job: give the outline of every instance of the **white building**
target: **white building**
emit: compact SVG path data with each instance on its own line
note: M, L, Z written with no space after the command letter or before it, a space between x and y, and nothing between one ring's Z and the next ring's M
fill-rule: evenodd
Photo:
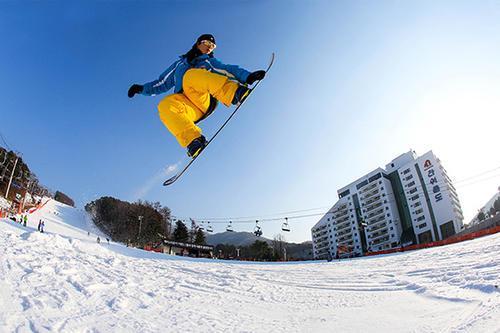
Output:
M463 217L456 191L440 162L431 151L419 157L411 151L396 158L383 169L378 168L348 185L338 190L339 199L312 229L313 253L315 258L325 258L361 255L366 252L389 249L405 245L423 243L444 239L460 231L463 227Z

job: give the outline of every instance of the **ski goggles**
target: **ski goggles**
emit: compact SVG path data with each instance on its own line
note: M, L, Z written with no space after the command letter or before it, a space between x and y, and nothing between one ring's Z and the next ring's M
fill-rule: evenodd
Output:
M215 49L216 48L216 44L211 41L207 40L202 40L200 43L205 45L211 49Z

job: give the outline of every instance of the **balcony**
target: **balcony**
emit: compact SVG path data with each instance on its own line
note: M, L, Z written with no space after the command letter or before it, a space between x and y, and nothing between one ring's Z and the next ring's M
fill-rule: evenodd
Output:
M373 183L371 184L370 184L364 188L364 189L360 191L360 194L363 194L375 188L376 186L377 188L377 183Z
M340 224L341 224L349 220L349 216L346 216L346 217L339 219L335 221L337 225Z
M328 239L328 236L324 236L322 237L313 239L315 240L315 242L319 243L324 241Z
M372 233L370 233L370 237L372 241L381 237L387 236L388 232L388 228L386 227L382 228L378 228L380 229L376 232Z
M383 210L379 211L378 210L377 214L374 214L369 217L366 217L365 220L369 225L374 224L380 221L385 220L385 211Z
M343 237L338 238L338 242L340 243L348 240L352 240L352 233L347 235L346 235Z
M388 241L389 241L389 237L390 236L387 235L379 237L374 240L372 240L372 245L377 246L375 245L379 245Z
M378 200L373 200L375 201L370 202L370 204L366 204L365 207L367 213L379 207L383 204L382 202Z
M346 207L338 210L334 212L333 217L336 219L345 215L348 214L348 210L347 205Z
M384 228L388 225L387 224L384 220L382 223L376 224L372 226L367 230L370 232L374 232Z
M365 213L366 215L366 219L371 219L371 218L376 216L379 215L379 214L384 212L384 207L381 208L376 211L372 212L369 214Z
M339 224L336 225L337 229L337 231L339 231L343 230L348 227L350 228L351 224L350 225L350 221L346 221L345 223Z
M379 189L377 188L375 188L375 189L368 193L363 197L363 199L365 202L365 204L368 200L370 198L379 193Z
M346 229L346 231L340 233L340 232L338 233L337 237L341 237L345 235L352 235L352 229L350 228L348 229Z
M367 220L368 225L372 225L377 223L381 221L385 221L386 220L385 213L385 211L383 214L379 215Z
M365 206L367 206L373 203L378 202L381 198L381 196L379 195L376 196L369 199L371 200L367 200L369 201L364 202Z
M354 241L352 240L348 240L350 241L339 242L337 245L337 247L340 246L352 246L354 245Z

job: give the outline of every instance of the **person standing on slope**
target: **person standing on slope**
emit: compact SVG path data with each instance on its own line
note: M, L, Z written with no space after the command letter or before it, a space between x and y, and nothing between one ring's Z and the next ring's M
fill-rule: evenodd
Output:
M136 94L151 96L163 93L174 87L174 93L167 96L159 103L158 107L160 119L182 147L187 148L187 154L191 157L196 157L206 145L207 141L200 128L196 124L210 115L220 102L226 106L235 105L243 102L250 90L247 86L265 77L265 70L250 72L235 65L227 65L215 58L213 52L216 47L214 35L202 34L190 50L176 61L162 73L158 79L143 85L133 84L128 91L128 95L131 99Z

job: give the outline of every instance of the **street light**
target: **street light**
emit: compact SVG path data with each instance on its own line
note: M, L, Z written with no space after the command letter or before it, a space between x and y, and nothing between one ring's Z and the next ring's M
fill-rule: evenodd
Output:
M139 238L141 233L142 225L143 216L138 216L139 222L139 229L138 238Z

